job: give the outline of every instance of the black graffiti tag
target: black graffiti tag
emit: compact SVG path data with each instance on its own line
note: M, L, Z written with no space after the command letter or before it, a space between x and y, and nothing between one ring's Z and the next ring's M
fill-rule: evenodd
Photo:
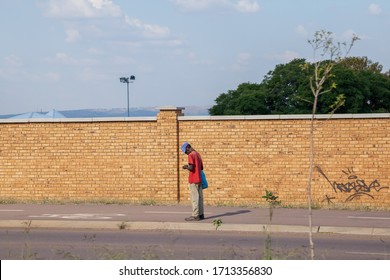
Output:
M368 184L363 180L358 178L358 176L354 174L353 168L348 168L347 171L343 170L342 172L348 176L349 181L345 183L341 182L331 181L329 179L319 166L316 166L316 168L319 172L329 183L333 189L335 193L339 192L344 193L352 193L345 201L348 202L353 200L358 197L367 196L374 199L374 196L370 193L374 192L378 192L384 189L388 189L388 186L382 186L377 179ZM329 197L328 200L329 203Z

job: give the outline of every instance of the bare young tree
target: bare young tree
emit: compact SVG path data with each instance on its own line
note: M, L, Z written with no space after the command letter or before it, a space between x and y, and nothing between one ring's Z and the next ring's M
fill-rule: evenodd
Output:
M333 32L321 30L316 32L313 39L308 41L312 48L314 53L314 68L307 62L304 67L308 74L310 83L310 88L314 98L313 102L310 126L310 151L309 155L310 159L308 180L307 187L308 200L309 220L309 230L310 252L311 259L315 258L314 244L312 236L312 207L311 184L314 164L315 150L314 140L315 128L315 118L319 96L330 92L338 86L334 83L326 87L326 83L333 75L332 71L335 65L348 55L355 42L360 38L354 34L349 44L345 43L334 42ZM344 98L340 95L332 107L333 112L344 103ZM316 56L319 51L320 53L320 59L317 60Z

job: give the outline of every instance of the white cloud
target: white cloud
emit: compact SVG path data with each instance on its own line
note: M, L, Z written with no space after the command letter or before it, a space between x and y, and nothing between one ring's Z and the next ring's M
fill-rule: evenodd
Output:
M368 10L370 14L374 15L378 15L382 13L382 11L381 7L377 4L372 3L371 5L370 3Z
M111 0L49 0L46 6L46 16L50 17L59 18L86 18L109 17L118 17L122 16L122 12L119 6L115 5Z
M342 35L343 39L347 41L351 41L354 36L355 38L356 34L352 29L349 29L345 31L344 32Z
M54 61L61 64L68 65L77 65L78 63L79 62L75 59L69 56L65 53L59 52L61 53L56 53Z
M227 0L172 0L175 4L185 10L190 11L195 11L204 10L214 6L226 5L227 4Z
M171 0L179 7L184 10L189 11L198 11L207 10L213 8L220 8L233 9L240 12L247 13L251 13L259 11L260 7L259 3L255 0L240 0L236 1L230 0Z
M23 71L24 64L23 60L19 57L15 55L10 55L4 58L3 66L2 69L0 64L0 77L7 78L18 76L23 74L24 70Z
M83 81L98 81L107 80L108 78L107 74L99 73L93 68L87 67L86 67L78 74L78 78Z
M213 63L213 61L208 59L199 58L197 54L195 52L191 52L187 54L187 56L191 64L196 65L212 65Z
M294 59L297 58L299 58L299 54L296 52L288 50L287 50L282 53L268 55L267 57L272 60L280 61L285 62L289 62Z
M302 25L298 25L295 29L295 32L301 36L303 37L307 37L308 36L308 32L306 28Z
M117 65L128 65L136 63L136 60L134 58L127 56L115 56L111 58L112 64Z
M100 55L104 54L104 51L100 49L96 48L89 48L88 51L89 54L94 55Z
M249 64L252 57L251 54L247 53L239 53L237 57L236 61L233 66L233 70L242 71L246 69L246 68Z
M131 26L140 30L143 35L143 36L151 38L162 38L166 37L170 35L170 29L167 27L162 26L153 24L149 24L145 23L138 19L133 19L126 16L125 19L127 24Z
M66 30L66 37L65 41L68 43L72 43L78 41L81 37L81 36L78 30L73 28L70 28Z
M34 82L41 81L57 81L61 78L59 74L53 72L49 72L45 74L41 73L38 71L33 71L29 72L27 68L26 70L25 64L21 58L14 55L10 55L6 57L5 56L3 66L5 67L2 69L0 64L0 78L2 78L13 81L21 81L21 80Z
M54 58L49 58L45 61L52 63L70 66L90 66L97 65L98 61L91 59L87 58L79 59L73 57L63 52L60 52L56 53Z
M10 68L19 68L23 66L24 64L21 58L17 56L13 55L12 55L5 57L5 65Z
M167 27L162 25L143 22L141 19L129 17L122 9L110 0L47 0L45 7L44 5L46 16L63 20L67 26L71 22L72 26L65 29L66 36L64 40L68 43L74 43L85 37L106 38L114 38L106 31L114 26L117 27L119 22L124 28L132 27L139 34L143 37L149 39L148 43L163 44L169 46L177 46L182 44L181 40L167 40L171 34L171 30ZM57 54L56 61L65 64L76 64L69 57L61 56L61 54ZM79 18L93 19L97 19L87 23L78 21ZM94 55L99 54L102 50L92 50L88 52ZM98 20L102 18L108 18L108 20ZM138 44L133 41L132 44Z
M58 73L50 72L48 73L47 73L45 78L47 79L45 80L53 81L53 82L61 80L60 79L60 75Z
M236 8L239 12L248 13L252 13L257 12L260 10L260 6L257 1L249 0L239 0L236 6Z

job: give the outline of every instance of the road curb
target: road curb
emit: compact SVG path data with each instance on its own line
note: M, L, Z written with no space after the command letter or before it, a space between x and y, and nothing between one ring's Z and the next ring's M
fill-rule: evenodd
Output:
M189 223L167 222L136 222L114 221L76 221L52 220L48 221L44 220L0 220L0 228L6 229L15 228L23 228L27 229L38 228L45 229L49 228L66 229L93 229L100 230L104 229L109 230L160 230L175 231L179 230L186 231L210 231L245 232L264 232L267 230L278 233L308 233L308 226L286 225L269 225L257 224L221 224L218 228L211 223L199 223L193 222ZM390 236L390 228L378 228L348 227L320 226L313 229L313 233L345 234L358 235L383 236Z

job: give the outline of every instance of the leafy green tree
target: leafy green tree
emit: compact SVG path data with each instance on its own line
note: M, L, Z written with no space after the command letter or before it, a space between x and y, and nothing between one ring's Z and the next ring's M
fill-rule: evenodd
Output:
M337 85L332 94L333 96L340 94L345 95L345 105L339 109L338 113L381 113L390 112L390 78L381 72L382 67L379 63L369 64L363 67L345 63L347 59L352 59L356 62L357 61L365 62L367 58L358 58L354 57L352 58L345 59L335 66L334 71L334 80Z
M245 115L268 114L310 114L312 110L312 94L310 88L310 80L307 73L314 71L315 64L308 62L304 59L295 59L288 63L277 65L273 70L268 72L260 84L244 83L238 86L237 90L231 90L218 96L216 103L209 111L211 115ZM344 100L344 105L337 109L337 113L379 113L390 112L390 72L382 73L382 66L377 62L373 62L365 57L345 57L333 66L331 76L324 81L323 88L333 88L330 92L318 96L316 113L321 114L327 114L335 110L335 102Z
M333 72L336 65L339 64L343 56L346 57L354 44L359 38L354 35L349 45L345 43L334 43L332 32L322 30L316 32L313 39L307 42L312 46L315 55L320 51L320 59L314 58L316 60L313 64L314 68L307 63L301 68L307 70L308 77L310 82L310 88L313 100L312 105L312 110L310 126L310 135L309 140L310 144L309 163L309 170L307 190L308 195L309 225L309 235L311 259L314 259L314 244L312 236L312 208L311 185L314 163L315 147L314 143L315 123L315 116L318 111L318 106L319 98L323 96L328 95L337 87L336 83L331 80L334 76ZM336 105L332 104L331 107L335 109L344 104L345 95L339 95L336 99ZM342 51L342 46L346 46L345 55ZM326 57L330 57L327 60Z
M377 62L375 62L375 63L367 58L368 57L347 57L340 61L340 65L353 70L360 71L369 71L375 73L381 73L384 67Z
M271 114L289 114L310 113L310 107L307 102L310 96L309 82L305 73L302 69L302 65L306 63L304 59L294 59L290 63L277 65L273 71L268 72L263 81L266 91L266 105Z
M257 84L247 83L243 83L235 90L230 90L226 93L221 94L216 100L216 105L209 109L209 113L212 115L242 115L265 114L270 114L266 106L265 97L265 93L264 86Z

